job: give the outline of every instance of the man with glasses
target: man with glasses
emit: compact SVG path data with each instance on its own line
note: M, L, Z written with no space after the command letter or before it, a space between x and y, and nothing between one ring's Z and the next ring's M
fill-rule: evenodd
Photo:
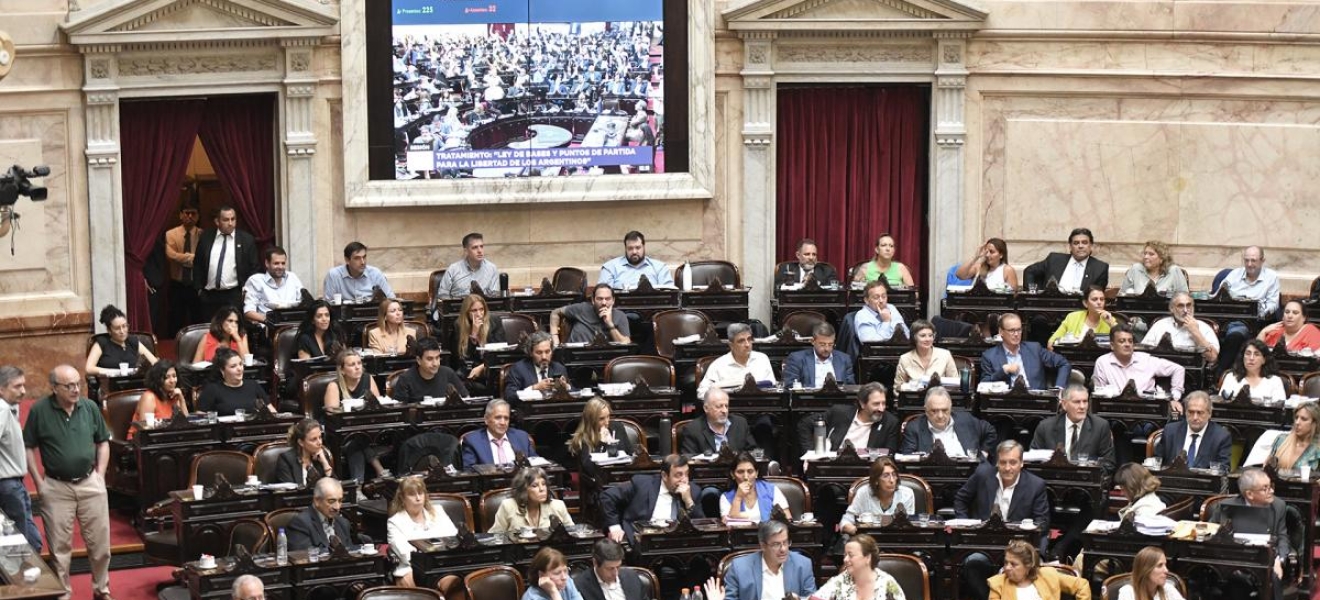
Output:
M832 374L839 385L856 383L852 363L847 355L835 350L836 331L830 324L821 322L812 329L812 348L797 351L790 354L783 363L784 386L791 387L800 382L804 388L819 388L824 384L826 375Z
M79 525L91 567L93 600L111 600L109 586L110 540L108 502L104 476L108 463L110 434L97 404L80 395L82 375L70 365L60 365L51 371L49 378L52 394L37 401L29 413L23 436L27 452L27 469L41 497L43 523L57 572L65 589L70 590L69 575L72 547L72 533L75 517ZM43 469L37 468L39 451Z
M724 577L725 600L781 600L789 594L794 594L800 598L807 598L817 590L811 560L798 553L790 551L791 544L787 525L779 521L767 520L760 523L758 530L759 551L742 556L732 561Z
M1268 511L1268 519L1264 524L1268 531L1260 531L1257 523L1244 523L1240 516L1233 525L1235 533L1266 533L1271 534L1276 553L1273 569L1273 598L1282 598L1283 560L1292 552L1286 523L1287 511L1285 503L1274 495L1274 486L1268 474L1260 468L1252 467L1243 469L1238 479L1239 495L1219 502L1212 507L1210 521L1222 524L1232 516L1224 507L1235 506L1255 507ZM1235 582L1230 579L1230 591L1235 584L1245 585L1244 590L1251 590L1250 582ZM1248 597L1247 593L1225 597Z
M1157 346L1166 335L1170 336L1171 343L1176 349L1198 351L1207 362L1213 363L1217 360L1220 350L1219 341L1210 325L1203 321L1196 319L1194 315L1195 307L1193 298L1187 292L1179 292L1174 294L1170 302L1170 315L1155 322L1147 332L1141 343L1146 346Z
M1020 317L1013 313L1005 313L999 319L999 332L1002 338L1002 344L990 348L983 352L980 363L981 382L1005 382L1012 386L1021 378L1029 389L1043 389L1047 387L1046 370L1051 369L1054 373L1053 386L1062 389L1068 384L1071 367L1069 362L1062 356L1046 349L1036 342L1023 341L1023 329Z
M968 412L962 410L954 411L949 393L942 387L932 387L926 393L924 403L924 414L911 421L904 429L900 453L906 454L930 452L936 440L941 442L947 455L951 457L969 457L977 459L987 458L998 442L998 435L994 427Z
M1276 313L1279 307L1280 297L1280 280L1276 271L1265 266L1266 258L1263 248L1252 245L1242 251L1242 267L1236 268L1229 272L1220 285L1213 293L1217 293L1222 289L1226 289L1231 297L1238 300L1256 300L1259 318L1262 325L1277 320ZM1218 367L1221 372L1232 367L1241 347L1252 335L1249 326L1243 321L1231 321L1223 330L1222 348Z
M262 580L255 576L250 574L244 574L235 579L232 585L231 592L232 600L265 600L264 587Z

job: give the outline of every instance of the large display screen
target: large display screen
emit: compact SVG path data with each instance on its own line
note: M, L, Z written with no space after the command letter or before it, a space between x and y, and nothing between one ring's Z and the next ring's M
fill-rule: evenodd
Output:
M389 107L373 106L372 110L393 110L395 178L501 178L660 173L664 170L665 67L664 56L665 31L662 0L393 0L391 26L393 45L393 102Z

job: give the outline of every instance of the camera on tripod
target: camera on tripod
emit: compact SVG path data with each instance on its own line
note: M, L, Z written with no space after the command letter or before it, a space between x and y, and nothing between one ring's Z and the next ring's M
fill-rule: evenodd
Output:
M48 191L45 186L33 186L30 179L34 177L40 178L50 175L50 170L48 166L35 166L30 172L18 165L14 165L7 171L0 175L0 209L11 207L15 204L20 196L25 196L34 201L43 201L47 199Z

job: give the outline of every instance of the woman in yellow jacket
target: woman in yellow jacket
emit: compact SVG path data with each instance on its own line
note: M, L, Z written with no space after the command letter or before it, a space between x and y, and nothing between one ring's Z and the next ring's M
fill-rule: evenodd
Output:
M1038 553L1030 543L1022 540L1012 540L1006 547L1003 572L988 579L990 600L1017 600L1022 599L1059 600L1064 590L1077 600L1091 600L1091 589L1086 580L1063 573L1051 567L1041 565Z

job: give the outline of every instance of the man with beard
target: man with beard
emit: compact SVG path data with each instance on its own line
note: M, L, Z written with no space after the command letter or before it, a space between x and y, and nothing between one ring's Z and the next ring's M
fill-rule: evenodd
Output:
M674 286L674 280L668 267L663 262L646 257L645 238L643 234L635 230L627 233L624 238L625 248L625 255L611 260L602 265L598 283L610 285L613 289L631 289L636 287L641 276L645 275L653 286Z
M680 433L680 452L685 455L716 454L726 445L735 453L749 449L748 438L749 426L745 418L739 415L731 415L729 411L729 395L717 386L709 389L703 397L703 413L684 426Z
M884 448L896 453L900 445L900 421L894 414L887 412L887 389L883 384L872 382L860 387L854 406L840 405L833 406L820 416L825 422L828 451L838 451L846 440L851 441L856 449ZM799 436L802 449L807 450L814 448L813 431L814 419L802 419L799 424Z
M593 290L591 302L581 302L558 308L551 313L549 331L556 344L562 341L558 338L561 319L567 318L571 324L569 343L591 342L599 333L615 343L630 343L630 325L624 313L614 307L614 290L608 285L599 282Z
M300 302L303 286L297 275L287 270L288 262L287 252L281 246L271 246L264 253L265 272L251 275L244 286L244 316L250 321L262 323L266 322L266 313L270 310L272 305L283 304L296 304Z

